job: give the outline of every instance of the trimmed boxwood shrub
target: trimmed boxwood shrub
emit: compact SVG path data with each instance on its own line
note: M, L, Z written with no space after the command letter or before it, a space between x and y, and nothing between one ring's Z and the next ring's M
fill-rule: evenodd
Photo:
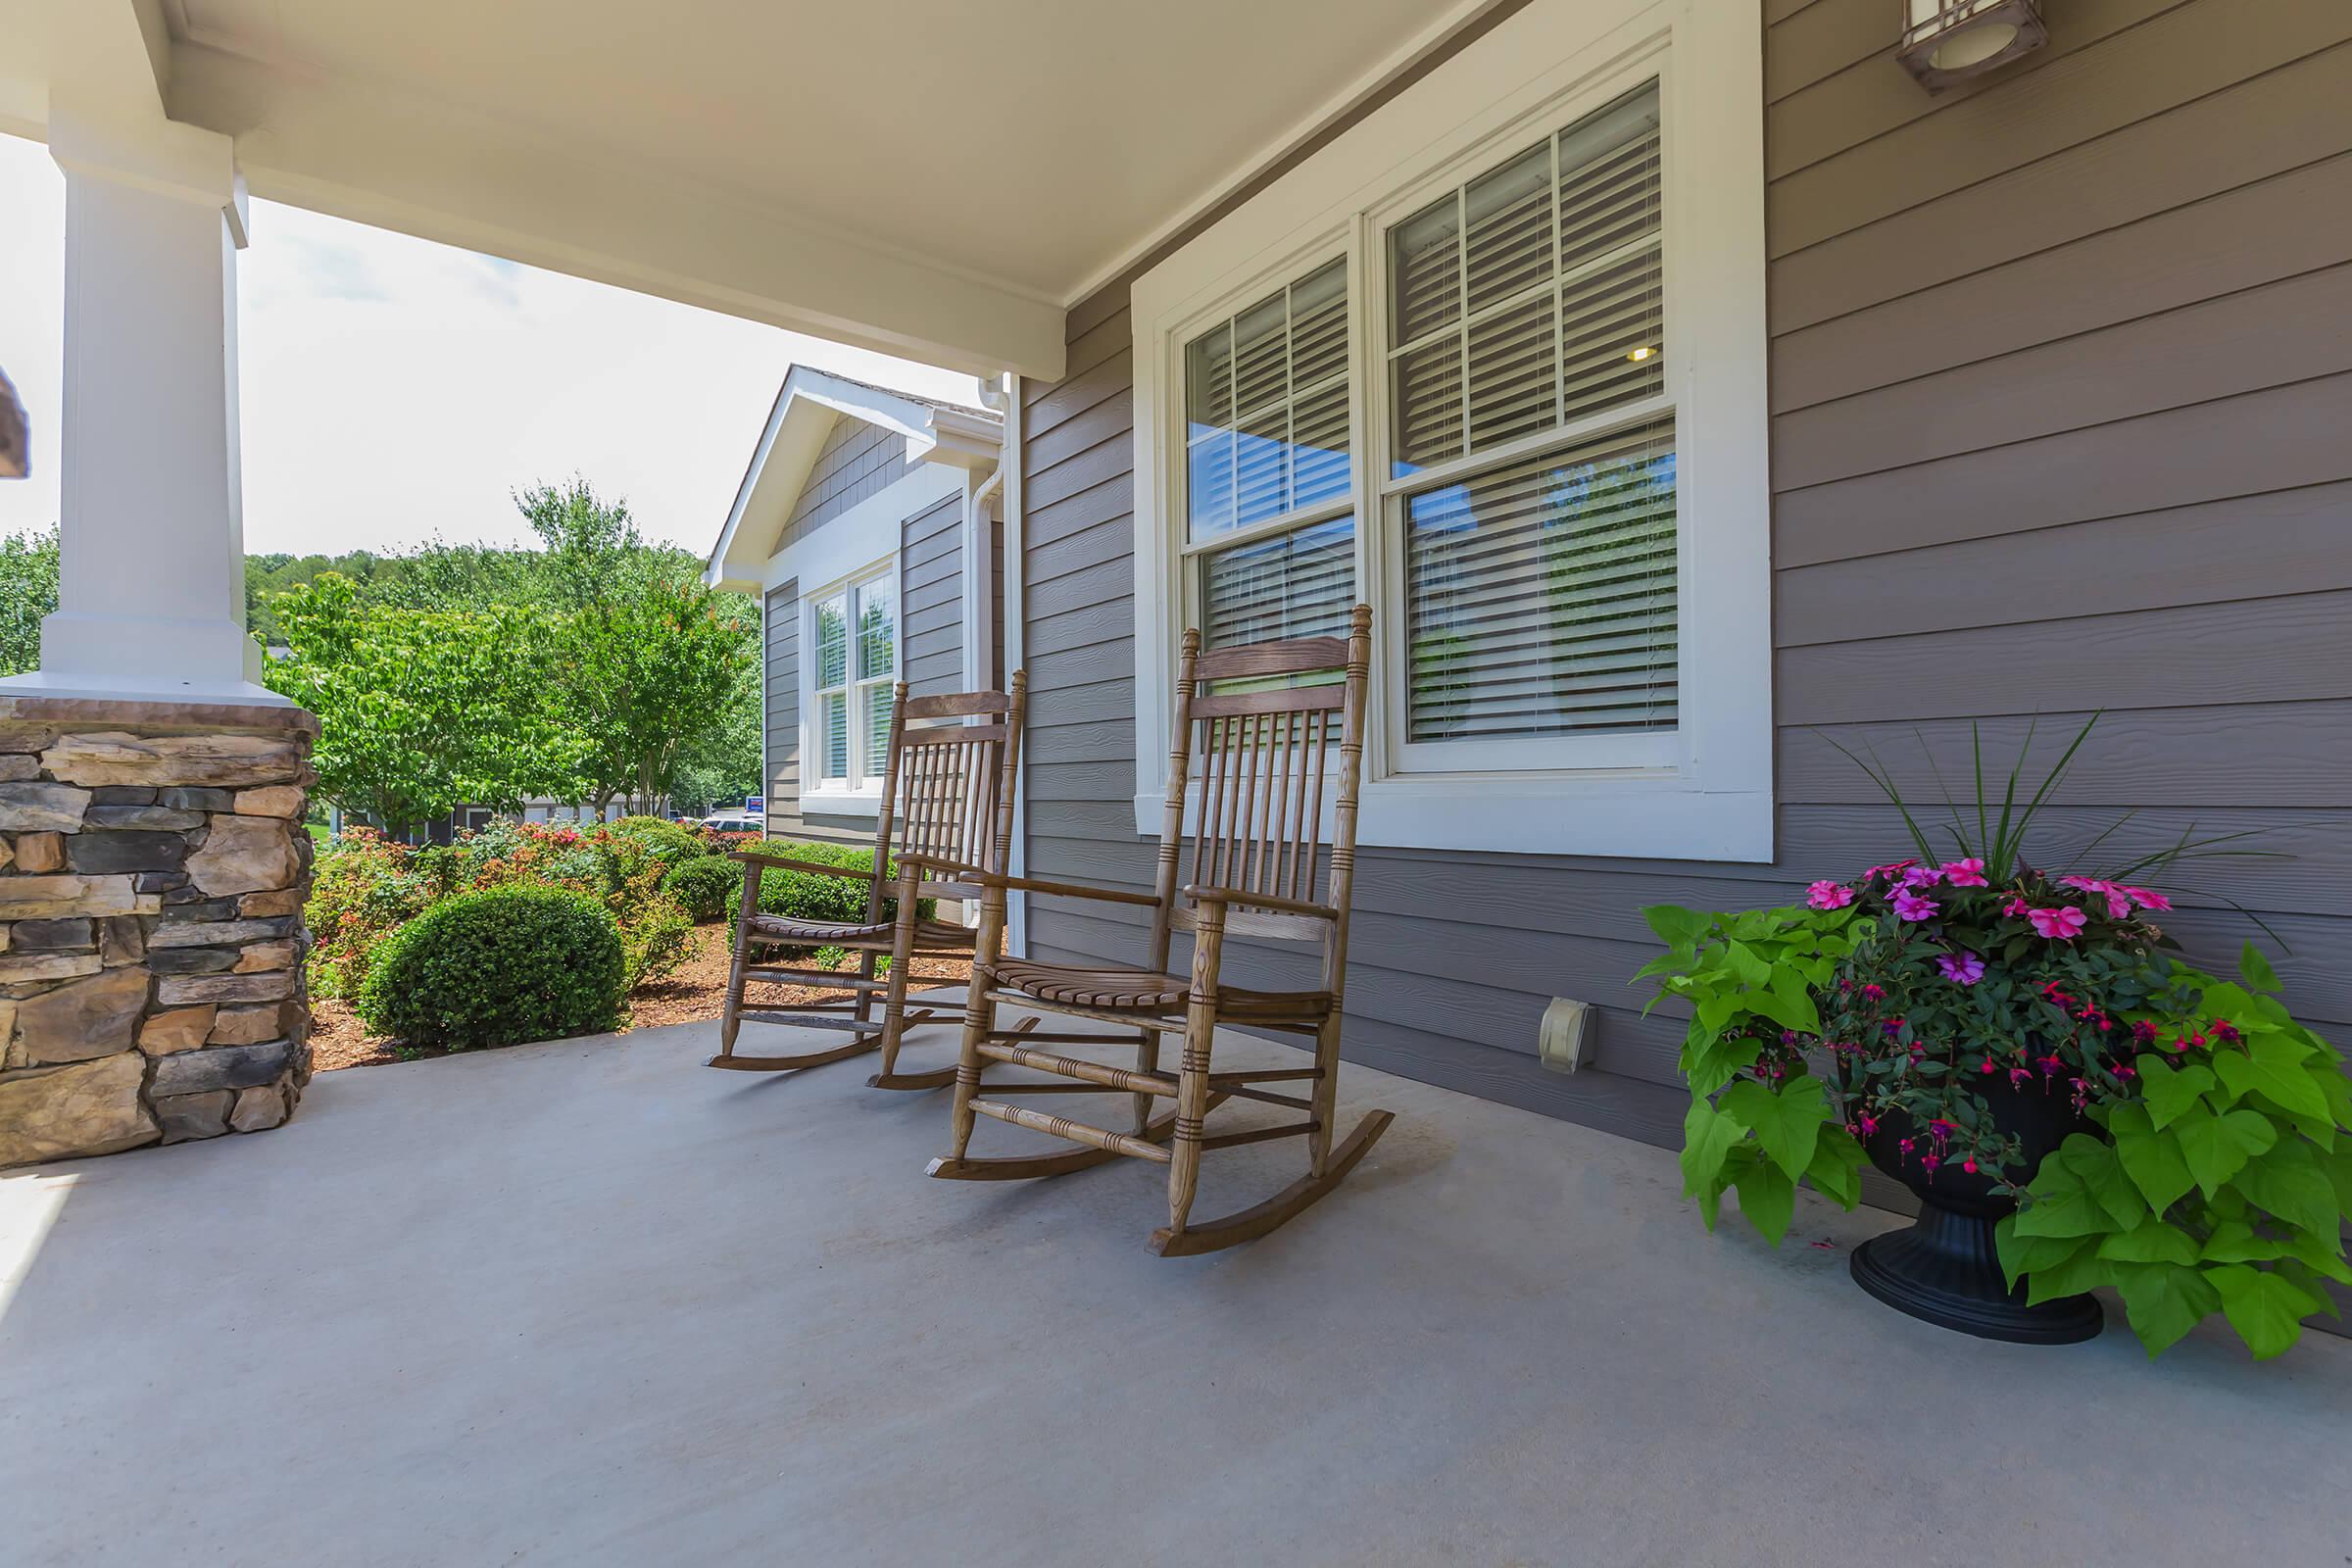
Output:
M739 904L742 866L730 858L709 857L681 863L669 871L662 884L663 892L673 898L693 922L702 923L720 919L728 910L729 892L733 891Z
M769 868L762 877L760 899L760 911L799 919L857 924L865 920L867 888L861 881ZM811 842L769 841L765 848L776 856L861 870L873 865L873 852L869 849ZM741 901L741 863L729 859L737 874L723 895L730 949ZM761 952L773 951L787 957L805 956L811 950L761 945ZM928 919L936 914L936 900L924 899L918 906L918 917ZM885 895L879 919L896 918L896 899Z
M592 898L564 889L516 885L453 896L386 937L374 952L357 1008L371 1031L416 1046L462 1050L565 1037L611 1029L620 1021L625 978L622 939L612 916Z

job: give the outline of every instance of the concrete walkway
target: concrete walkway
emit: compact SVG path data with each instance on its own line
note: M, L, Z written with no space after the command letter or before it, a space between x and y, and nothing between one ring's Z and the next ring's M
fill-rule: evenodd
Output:
M2346 1564L2352 1551L2352 1344L2317 1335L2280 1361L2254 1366L2224 1333L2202 1332L2151 1367L2123 1329L2071 1350L1983 1345L1902 1319L1849 1285L1845 1250L1889 1219L1807 1206L1786 1250L1767 1250L1732 1217L1711 1239L1682 1200L1672 1155L1536 1116L1359 1070L1347 1100L1396 1109L1399 1122L1337 1196L1275 1238L1208 1259L1161 1261L1142 1245L1163 1210L1161 1170L1126 1162L1040 1185L955 1186L920 1175L945 1139L946 1098L866 1092L863 1061L787 1081L705 1071L708 1024L322 1076L287 1129L0 1177L0 1560L29 1564ZM1251 1201L1293 1173L1295 1143L1213 1156L1201 1214ZM977 1152L1026 1136L984 1121Z

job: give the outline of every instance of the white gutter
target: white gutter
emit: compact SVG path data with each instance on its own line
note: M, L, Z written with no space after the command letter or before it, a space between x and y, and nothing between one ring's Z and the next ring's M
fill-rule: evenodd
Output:
M1022 459L1023 407L1020 394L1021 378L1013 373L1001 383L982 382L981 400L1002 418L1002 451L995 477L1000 487L1004 531L1004 662L1007 680L1025 662L1025 579L1023 548L1024 469ZM1024 734L1014 801L1013 831L1007 871L1014 876L1025 875L1029 756ZM1015 890L1008 899L1006 949L1013 954L1027 954L1028 895Z

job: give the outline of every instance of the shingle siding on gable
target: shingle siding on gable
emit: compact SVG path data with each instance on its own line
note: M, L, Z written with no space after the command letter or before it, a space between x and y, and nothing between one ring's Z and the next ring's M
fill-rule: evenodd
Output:
M888 487L908 472L905 435L844 415L840 417L818 454L779 544L779 549Z
M2339 1040L2352 1030L2352 334L2316 328L2352 314L2352 7L2268 2L2131 0L2051 8L2052 44L2006 76L1931 98L1891 63L1884 0L1773 0L1766 53L1775 514L1779 859L1768 865L1367 850L1359 858L1345 1047L1352 1059L1667 1145L1680 1141L1679 1019L1667 1008L1644 1019L1627 977L1650 955L1641 906L1763 904L1902 850L1899 823L1828 742L1873 746L1927 792L1914 730L1955 780L1976 719L2003 758L2038 712L2044 741L2107 707L2051 816L2063 836L2139 809L2138 839L2256 827L2288 858L2207 862L2172 927L2199 956L2227 965L2251 929L2224 901L2255 908L2294 949L2278 963L2298 1009ZM1159 787L1157 756L1134 757L1130 322L1123 279L1071 311L1067 378L1024 387L1028 862L1032 874L1150 889L1152 844L1135 836L1130 796ZM1135 962L1143 956L1140 913L1039 899L1028 929L1039 956ZM1600 1007L1592 1067L1566 1078L1536 1066L1536 1023L1553 995ZM1299 974L1295 956L1228 943L1238 984Z

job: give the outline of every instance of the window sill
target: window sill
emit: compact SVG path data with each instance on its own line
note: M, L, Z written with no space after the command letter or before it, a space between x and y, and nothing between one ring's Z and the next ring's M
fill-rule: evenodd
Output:
M874 819L879 815L880 796L879 790L810 790L803 793L800 799L800 808L804 816L811 814Z
M1681 778L1619 774L1585 778L1521 774L1485 777L1389 778L1362 784L1356 841L1363 847L1768 863L1774 857L1774 812L1770 790L1706 791ZM1157 838L1164 815L1164 795L1157 792L1134 796L1135 828L1141 837ZM1333 805L1327 798L1322 819L1327 842Z

